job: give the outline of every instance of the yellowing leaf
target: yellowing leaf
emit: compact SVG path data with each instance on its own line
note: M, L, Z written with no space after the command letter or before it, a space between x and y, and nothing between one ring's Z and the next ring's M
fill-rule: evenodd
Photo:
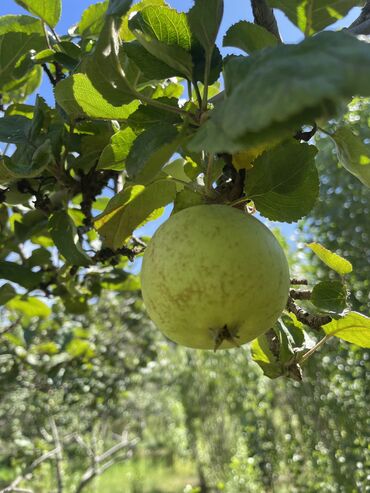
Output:
M151 219L153 213L174 200L176 193L176 187L175 183L169 180L159 180L147 186L138 185L127 188L112 198L104 212L95 219L95 227L104 238L106 246L116 250L124 245L124 243L137 227L150 217Z
M370 318L357 312L350 312L342 318L338 320L333 320L322 327L326 334L337 337L349 342L365 348L370 348Z
M307 245L326 265L341 275L344 275L352 272L352 264L348 261L339 255L330 251L318 243L311 243Z

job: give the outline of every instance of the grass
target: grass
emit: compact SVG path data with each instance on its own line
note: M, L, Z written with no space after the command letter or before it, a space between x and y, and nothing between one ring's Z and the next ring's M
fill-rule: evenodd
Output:
M183 493L186 486L189 485L195 486L196 482L196 478L194 468L191 464L185 463L177 463L171 467L159 463L155 463L143 460L138 462L129 462L121 465L117 465L113 467L100 477L90 489L86 490L86 493Z
M156 462L146 459L136 460L132 460L114 466L109 469L101 476L92 482L90 486L84 490L84 493L183 493L186 486L196 486L197 480L194 465L187 462L177 462L172 466L168 466L161 462ZM50 476L51 472L51 467L40 468L32 481L23 483L22 487L27 488L27 486L34 489L38 493L49 493L53 486L53 481ZM0 470L0 477L5 483L13 476L9 470ZM71 478L65 477L65 483L68 484ZM74 489L66 488L66 493L70 493Z

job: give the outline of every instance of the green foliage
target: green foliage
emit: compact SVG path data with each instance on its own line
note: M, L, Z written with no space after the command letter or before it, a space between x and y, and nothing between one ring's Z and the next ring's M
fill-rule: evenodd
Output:
M370 332L370 318L355 312L350 312L342 318L338 320L334 320L323 326L323 329L328 336L335 336L347 341L355 344L361 347L369 348L370 346L369 340Z
M31 15L8 15L0 18L0 91L1 97L0 140L4 145L0 161L0 303L13 315L19 313L21 320L42 314L41 297L49 297L46 314L61 304L74 316L87 316L92 302L108 291L115 293L139 289L139 282L128 263L143 253L148 238L137 238L137 228L160 216L165 206L173 206L173 213L198 204L217 203L240 208L275 221L294 222L308 215L314 208L326 170L319 162L319 178L314 160L321 140L309 141L316 131L334 139L341 164L367 185L369 124L364 99L357 99L356 118L350 118L345 107L354 95L369 97L370 45L345 32L321 32L295 45L285 45L265 26L243 20L227 29L223 44L244 50L249 56L222 56L216 44L223 16L222 0L196 0L188 13L178 12L161 0L145 0L134 4L128 0L112 0L88 6L78 24L62 35L54 31L62 13L62 1L18 0ZM291 297L287 309L271 337L266 335L254 345L255 358L270 377L286 376L299 381L301 364L310 356L309 330L328 325L328 312L338 324L347 322L355 295L363 301L365 280L359 289L356 277L366 272L359 260L353 268L332 249L351 259L351 233L342 242L339 249L331 239L309 239L319 257L347 280L339 282L334 272L323 275L323 267L309 279L310 293L303 293L302 307ZM346 14L354 2L301 2L294 6L289 0L278 5L309 37ZM81 356L88 363L98 352L79 336L60 357L69 361ZM53 87L55 100L47 103L39 96L23 103L38 88L43 74ZM355 221L364 245L368 244L364 215L357 209ZM350 335L350 342L365 346L362 338ZM365 199L362 194L356 203L361 208ZM225 82L225 93L220 93L220 80ZM306 308L314 312L310 318L303 314ZM296 270L307 268L298 261Z
M307 1L303 0L283 0L279 1L275 0L271 0L269 3L271 7L277 8L283 11L293 23L303 31L306 35L310 35L321 30L345 16L351 8L359 5L359 1L349 0L318 0L320 1L310 0Z
M322 281L313 287L311 300L314 305L322 311L337 314L339 314L343 312L347 305L347 290L341 281Z
M261 26L245 21L240 21L240 22L230 27L223 39L223 46L230 46L239 48L249 54L267 47L272 47L278 44L277 38L271 33Z
M258 210L268 219L289 222L297 221L311 210L317 198L319 191L319 182L314 160L317 150L312 146L298 143L292 139L287 141L277 147L265 152L255 161L252 169L247 172L246 189L247 196L254 202Z
M370 189L370 148L369 144L366 144L347 127L340 127L331 136L335 143L338 155L339 162L351 173L355 176L366 186Z
M52 27L55 27L59 19L61 14L62 4L61 0L56 0L51 3L46 0L15 0L16 2L30 12L38 17L47 24Z
M352 272L352 266L350 262L339 255L330 251L321 245L317 243L311 243L307 245L328 267L329 267L341 275L344 275Z

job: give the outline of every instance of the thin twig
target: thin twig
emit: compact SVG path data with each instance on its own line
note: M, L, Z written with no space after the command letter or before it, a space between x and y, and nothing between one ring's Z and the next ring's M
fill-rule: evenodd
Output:
M57 83L53 75L48 67L46 63L44 63L41 65L49 80L51 84L55 87Z
M195 92L197 99L198 104L200 109L202 108L202 99L200 91L198 85L196 81L193 81L193 84Z

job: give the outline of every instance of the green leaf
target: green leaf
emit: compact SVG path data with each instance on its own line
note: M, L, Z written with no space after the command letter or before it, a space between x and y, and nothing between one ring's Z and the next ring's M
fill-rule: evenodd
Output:
M132 33L129 28L129 19L138 12L149 6L166 6L165 1L163 0L141 0L133 5L122 19L120 30L120 36L122 40L126 42L132 41L136 38Z
M6 283L0 286L0 305L4 305L9 301L15 297L17 293L16 292L12 285L8 284L10 283Z
M221 22L223 17L224 5L223 0L196 0L194 5L187 15L191 31L201 44L207 53L212 53Z
M82 36L87 38L96 36L100 33L102 29L104 24L106 11L108 6L108 1L104 1L89 6L83 13L80 21L77 26L76 32Z
M339 314L343 312L347 306L347 290L341 281L323 281L314 286L312 293L311 300L314 305L321 310L330 313Z
M116 250L123 246L128 237L146 220L150 220L154 212L159 209L170 203L174 200L176 193L176 187L174 183L168 180L160 180L147 186L137 185L127 188L112 198L104 212L95 219L95 226L99 233L104 237L106 246Z
M55 96L58 103L71 118L76 119L88 116L92 118L98 119L125 120L130 114L136 110L139 105L139 101L134 101L127 105L116 107L106 101L103 97L94 87L86 75L82 74L76 74L58 83L55 89Z
M16 115L12 116L6 116L0 119L0 140L1 142L17 144L19 143L23 143L28 140L28 137L31 126L31 121L30 119L20 115Z
M31 160L29 157L28 149L25 150L24 155L20 150L17 155L17 160L12 159L4 160L3 165L11 176L16 179L23 178L32 178L40 175L45 168L55 160L53 155L50 141L48 139L36 149L31 155Z
M33 297L29 297L25 298L18 296L7 303L7 308L20 312L24 315L30 318L34 317L45 318L49 317L51 313L51 308L37 298Z
M183 188L183 190L179 191L176 195L173 209L172 214L179 212L184 209L195 206L204 204L204 197L200 194L187 188Z
M352 270L352 265L350 262L339 255L330 251L320 244L318 243L311 243L306 245L326 264L326 265L341 275L349 274Z
M20 221L16 220L14 223L14 230L17 240L21 243L28 239L35 234L39 234L44 232L47 225L47 218L44 213L39 210L32 210L22 216Z
M92 343L84 339L78 338L74 338L67 344L66 349L67 353L71 355L74 358L82 358L88 360L95 356L95 352Z
M138 109L128 117L128 123L130 126L140 128L140 129L149 127L155 125L159 125L164 123L173 124L178 124L182 122L180 115L175 113L148 105L140 105ZM157 98L156 101L178 108L178 103L177 99L173 98Z
M223 39L223 47L236 47L244 51L249 54L267 47L272 47L278 45L278 38L264 28L256 24L245 21L241 21L229 28Z
M30 16L26 15L7 15L3 16L0 16L0 36L9 32L22 32L26 34L37 34L40 36L44 36L44 33L41 21Z
M175 77L179 73L176 69L163 62L151 54L137 41L131 41L133 42L123 44L123 49L127 55L135 64L140 70L145 77L149 80L163 80L167 78Z
M4 85L2 89L3 93L3 104L16 103L20 103L26 100L28 96L32 94L36 90L40 84L42 79L42 68L39 66L35 66L34 69L28 72L24 76L10 82Z
M319 191L319 181L315 163L316 147L305 144L300 144L292 139L264 153L255 161L252 169L247 172L246 185L246 191L248 198L252 199L260 213L271 220L291 222L296 221L310 212L317 198Z
M260 366L263 371L264 375L265 375L272 379L279 377L283 374L281 366L272 352L269 346L267 337L264 335L258 338L253 340L250 347L251 351L252 359Z
M152 127L140 134L134 142L126 161L126 169L130 176L138 183L144 183L154 178L174 153L179 145L179 134L175 127L169 124L163 124Z
M138 97L135 90L131 85L126 77L123 69L120 64L119 57L120 43L117 22L114 16L106 16L104 25L94 49L93 53L88 57L85 70L92 84L96 89L108 102L114 106L120 106L129 103ZM128 4L132 2L124 2Z
M355 176L366 186L370 189L370 144L365 144L361 138L353 133L349 127L340 127L331 136L335 143L339 161L345 169Z
M149 53L177 71L178 75L182 75L191 81L192 77L193 64L190 52L192 47L192 35L188 23L186 15L168 7L154 6L148 6L136 14L129 22L129 27L135 35L137 39Z
M224 74L227 98L210 113L210 117L201 128L191 144L193 150L207 150L211 152L236 152L254 144L282 140L296 132L302 125L313 122L316 118L328 118L335 115L338 108L355 94L366 96L370 94L370 46L343 32L323 32L296 45L281 45L257 52L248 57L232 57L226 62ZM241 101L244 108L241 112Z
M111 137L111 142L104 149L100 157L97 169L109 169L121 171L125 166L126 159L137 136L130 127L118 132Z
M31 50L36 50L43 49L45 45L44 37L37 33L30 34L23 32L9 32L0 36L0 87L3 91L4 85L19 81L22 78L34 67L29 61L24 59L24 55L29 54Z
M18 4L27 10L31 13L42 19L45 23L52 27L55 27L59 20L61 15L61 0L15 0Z
M359 2L355 0L269 0L270 7L277 8L283 11L292 22L307 35L309 35L322 30L326 27L347 15L348 12L354 7L359 6Z
M49 220L49 232L56 246L60 252L70 264L80 266L78 265L86 266L91 263L90 259L86 253L82 250L76 228L70 216L64 211L59 211L52 215Z
M42 272L34 272L27 268L21 265L17 264L13 262L5 261L0 261L0 279L5 279L9 281L13 282L29 290L35 289L39 285L42 280Z
M326 334L337 337L349 342L365 348L370 348L370 318L357 312L351 312L338 320L333 320L322 327Z

